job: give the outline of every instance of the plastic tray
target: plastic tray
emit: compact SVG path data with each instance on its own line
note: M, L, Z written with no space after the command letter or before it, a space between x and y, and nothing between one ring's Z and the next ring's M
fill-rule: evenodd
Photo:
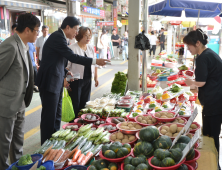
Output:
M116 127L116 124L112 123L104 123L106 124L102 124L98 126L98 128L101 127L103 127L107 125L111 125L115 127ZM107 132L111 133L116 132L118 129L109 131Z
M62 126L63 130L64 128L65 130L66 126L73 125L78 125L78 128L76 129L70 129L73 131L78 131L79 129L82 125L83 124L77 123L69 123Z
M47 168L45 169L47 170L54 170L54 162L50 160L45 162L41 165Z
M129 143L132 147L133 145L138 139L136 135L135 136L135 140L128 143L128 145ZM114 132L116 133L112 133L109 137L109 139L111 142L115 142L116 141L111 140L111 135L119 132ZM121 143L124 144L126 143Z
M151 166L156 170L175 170L179 168L179 166L185 162L186 158L185 158L179 163L173 166L167 167L158 167L151 164L151 159L155 156L152 156L152 157L148 159L149 165Z
M121 132L128 135L132 135L137 133L137 132L141 130L142 129L133 130L129 130L121 129L120 126L122 122L120 124L119 122L116 126L120 131ZM135 121L135 123L136 123L136 122Z
M200 130L200 124L199 124L196 122L191 123L197 125L197 128L192 130L190 128L190 133L195 133L199 128Z
M107 157L103 156L102 151L102 149L99 153L100 158L104 159L110 162L121 162L126 158L131 155L131 154L133 150L132 148L131 151L127 156L120 158L115 158L113 159L109 158L105 158Z
M194 159L187 161L184 162L187 163L189 164L195 162L199 159L201 155L199 151L197 149L193 149L195 150L195 155Z
M149 116L153 117L151 115L147 114L142 114L144 115L140 115L136 116L134 120L136 121L134 122L136 122L140 125L144 127L149 126L154 126L159 122L157 122L153 124L144 124L137 121L137 118L140 116Z
M120 118L118 117L110 117L106 119L107 124L108 123L113 123L110 121L114 118ZM127 120L125 119L124 119L125 121Z
M152 116L157 119L158 122L171 122L175 120L176 118L177 117L171 118L159 118L155 116L156 113L160 113L158 112L157 112L152 115ZM175 112L168 111L166 112L173 113L175 116ZM162 112L162 111L161 110L161 112Z
M94 114L88 113L87 114L83 114L81 117L84 121L92 123L93 122L95 122L99 120L101 118L99 116ZM84 118L88 115L91 115L96 116L97 119L95 120L88 120Z

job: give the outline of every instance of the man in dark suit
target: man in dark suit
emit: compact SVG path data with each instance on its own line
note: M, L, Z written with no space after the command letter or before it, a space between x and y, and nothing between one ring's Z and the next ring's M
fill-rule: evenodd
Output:
M41 136L41 143L43 144L46 140L50 138L52 134L60 129L61 119L62 98L63 84L64 78L68 75L72 74L65 69L67 65L68 60L74 63L88 66L87 65L91 66L93 64L101 65L101 66L105 65L107 61L110 62L110 60L104 59L94 59L74 54L72 50L68 46L67 42L67 38L72 39L77 35L80 23L78 19L74 17L69 16L64 19L60 29L51 34L44 44L41 65L38 72L36 83L39 89L42 103L41 124L40 122Z
M18 17L17 24L16 33L4 41L0 46L0 130L0 168L1 170L9 168L8 167L7 159L9 154L11 163L18 161L17 160L21 157L23 153L24 130L25 118L25 108L29 106L32 98L34 83L34 76L32 64L29 52L27 43L30 42L34 43L37 38L39 31L40 22L38 18L30 13L22 14Z
M165 49L164 45L165 41L164 28L161 28L160 39L160 54L161 52L161 51Z

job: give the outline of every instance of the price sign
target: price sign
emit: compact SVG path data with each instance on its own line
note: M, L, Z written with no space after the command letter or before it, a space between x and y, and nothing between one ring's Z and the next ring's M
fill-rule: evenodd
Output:
M191 116L188 121L184 127L185 129L185 133L188 131L192 123L196 117L198 113L197 108L198 107L196 107L191 115Z
M200 134L201 133L197 132L195 134L187 145L184 149L182 153L183 153L183 155L180 161L179 160L179 164L187 155L190 150L194 145L196 143L200 136Z

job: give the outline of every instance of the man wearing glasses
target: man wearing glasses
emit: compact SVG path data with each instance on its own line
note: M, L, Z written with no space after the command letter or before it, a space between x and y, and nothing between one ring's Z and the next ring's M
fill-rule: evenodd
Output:
M44 44L48 38L48 35L49 27L45 25L43 26L42 27L42 31L43 35L37 39L36 44L37 52L36 54L37 58L37 62L38 66L40 66L42 57L42 52Z
M30 13L22 14L18 17L16 33L4 41L0 46L0 130L0 169L7 169L9 165L7 162L9 154L10 158L10 162L15 162L22 156L23 152L24 131L25 117L25 108L29 106L32 98L34 82L33 69L32 64L29 53L28 42L34 43L36 41L39 31L40 22L38 18Z
M43 49L41 64L37 76L36 84L38 87L40 92L40 96L42 104L42 108L40 128L41 134L41 145L48 139L50 139L52 134L60 129L61 120L62 98L63 86L64 78L68 75L72 75L72 73L65 69L69 61L80 65L89 66L97 64L102 66L106 64L106 62L110 62L110 60L104 59L96 59L88 58L73 53L73 52L68 46L67 42L67 38L71 40L77 35L79 28L80 23L78 19L71 16L67 16L63 21L60 29L51 34L45 43Z

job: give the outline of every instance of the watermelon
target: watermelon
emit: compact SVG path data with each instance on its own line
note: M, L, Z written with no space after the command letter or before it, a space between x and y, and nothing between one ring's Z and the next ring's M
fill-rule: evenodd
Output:
M143 141L142 142L138 142L134 147L134 155L137 156L141 154L146 155L144 156L149 157L153 156L154 149L151 143Z
M116 154L117 158L120 158L128 155L129 154L127 148L121 147L123 148L119 148Z
M132 165L130 164L128 164L124 166L124 170L135 170L135 167Z
M184 164L180 165L180 167L176 170L189 170L187 166Z
M154 157L151 159L151 164L156 166L161 167L161 162L158 158Z
M142 141L151 142L152 142L159 137L159 130L154 126L146 126L148 127L144 127L140 130L139 135L139 136Z
M130 156L124 159L124 165L131 164L131 162L133 158L133 157Z
M160 136L159 138L154 141L153 140L153 145L154 149L159 149L157 148L165 149L169 149L171 147L172 143L172 141L170 137L163 135L164 136Z
M156 156L161 162L164 158L169 157L171 156L169 155L171 155L169 151L164 149L156 149L154 153L155 158Z
M188 144L189 143L191 139L187 136L181 135L183 136L179 136L181 137L177 140L177 143L183 143Z
M111 150L107 150L106 152L105 150L104 156L108 158L116 158L116 153L115 152Z
M172 158L168 157L166 159L165 157L162 161L162 165L161 163L162 167L167 167L175 165L175 162Z
M183 154L180 148L174 148L176 149L171 149L169 150L170 154L170 157L174 159L175 162L181 161L179 160L182 158Z
M135 170L148 170L148 166L144 163L142 163L138 165Z

